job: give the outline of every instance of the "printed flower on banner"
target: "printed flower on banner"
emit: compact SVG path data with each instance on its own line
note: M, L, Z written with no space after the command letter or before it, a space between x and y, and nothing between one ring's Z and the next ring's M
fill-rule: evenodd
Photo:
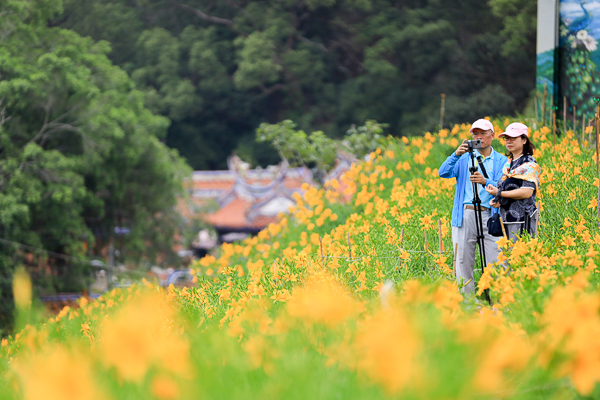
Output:
M570 35L567 40L570 42L571 48L575 49L583 46L587 51L592 52L597 49L597 40L590 36L586 30L579 30L576 35Z

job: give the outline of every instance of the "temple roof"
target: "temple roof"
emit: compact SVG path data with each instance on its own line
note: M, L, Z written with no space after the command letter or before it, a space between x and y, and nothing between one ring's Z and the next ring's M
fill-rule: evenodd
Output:
M228 170L222 171L194 171L192 178L193 185L192 196L197 204L205 203L211 199L217 202L218 209L210 214L205 215L204 219L222 233L227 232L241 232L256 233L275 221L280 213L286 213L295 202L293 196L295 192L302 192L302 183L307 183L311 186L315 185L311 171L307 168L289 168L286 162L263 169L249 169L248 165L236 156L228 158ZM338 179L351 166L351 160L340 158L335 168L328 174L327 179Z
M218 210L205 216L205 220L215 227L218 231L232 231L257 232L276 220L279 213L288 211L289 207L294 204L293 193L302 191L301 187L303 183L314 184L310 170L306 168L289 168L286 163L264 169L250 169L238 157L234 156L228 159L228 171L195 171L192 178L193 184L192 196L198 204L210 199L215 200L218 204Z

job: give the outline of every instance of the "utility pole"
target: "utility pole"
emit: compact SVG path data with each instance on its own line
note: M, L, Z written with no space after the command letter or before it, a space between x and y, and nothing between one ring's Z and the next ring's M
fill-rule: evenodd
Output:
M107 279L107 290L113 289L112 288L112 284L114 273L114 239L111 235L108 253Z
M441 100L440 119L440 129L443 129L444 116L445 112L445 98L446 98L445 94L441 94Z
M543 105L542 103L542 126L545 126L546 118L546 114L547 106L546 108L547 96L547 84L544 84Z
M600 97L595 97L593 98L596 103L596 111L594 119L596 126L596 157L597 175L600 181L600 162L599 158L600 154L600 145L599 141L600 137ZM598 225L600 228L600 185L599 185L597 197L597 207Z

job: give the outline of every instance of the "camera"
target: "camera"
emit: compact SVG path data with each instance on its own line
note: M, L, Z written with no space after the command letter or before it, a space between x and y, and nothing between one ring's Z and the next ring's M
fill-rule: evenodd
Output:
M468 151L471 152L475 149L479 149L483 148L483 146L480 138L475 140L469 140L467 141L468 147Z

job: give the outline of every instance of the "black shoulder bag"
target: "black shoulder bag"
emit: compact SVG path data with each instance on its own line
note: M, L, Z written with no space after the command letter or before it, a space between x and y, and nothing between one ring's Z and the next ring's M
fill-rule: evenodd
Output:
M491 236L498 237L504 236L504 235L501 224L500 217L500 212L497 212L490 217L487 222L488 231Z

